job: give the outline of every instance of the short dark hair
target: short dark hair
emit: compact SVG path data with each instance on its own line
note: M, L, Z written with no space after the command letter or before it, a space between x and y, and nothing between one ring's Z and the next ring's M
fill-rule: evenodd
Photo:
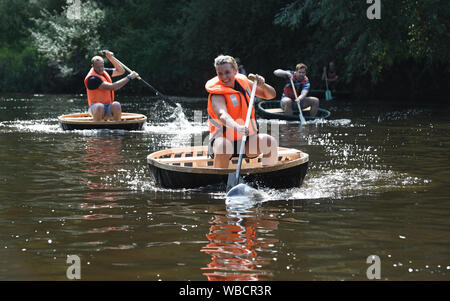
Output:
M296 65L296 71L297 71L303 68L306 70L304 71L307 71L307 67L304 63L300 63Z

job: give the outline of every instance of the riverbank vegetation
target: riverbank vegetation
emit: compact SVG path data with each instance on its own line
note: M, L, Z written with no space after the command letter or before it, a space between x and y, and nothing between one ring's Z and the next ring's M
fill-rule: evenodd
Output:
M154 0L138 1L124 0L0 0L0 63L0 92L52 93L84 93L83 79L90 66L90 58L101 49L110 49L122 61L165 94L205 97L204 83L214 75L213 58L222 53L239 57L248 72L261 74L278 89L285 83L272 75L273 69L292 69L298 61L306 64L313 89L324 89L325 85L321 78L323 67L331 60L336 61L341 89L353 91L352 96L359 99L400 98L410 101L433 97L447 100L443 88L450 77L450 54L448 47L450 40L450 2L443 0L419 0L381 1L379 19L368 19L368 12L372 4L358 0L263 0L251 1L231 0L227 1L207 0L174 1ZM125 86L121 93L152 94L144 85L134 84Z

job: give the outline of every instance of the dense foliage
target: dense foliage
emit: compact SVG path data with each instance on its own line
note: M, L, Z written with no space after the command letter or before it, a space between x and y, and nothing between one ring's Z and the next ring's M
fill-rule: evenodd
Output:
M0 0L0 74L1 78L0 91L6 92L59 93L79 93L84 91L82 80L90 67L90 58L101 49L111 49L119 59L167 95L204 96L204 82L215 74L212 63L215 56L222 53L239 57L248 71L264 75L268 81L279 89L284 82L272 75L273 70L279 68L293 68L296 63L303 62L309 66L308 72L314 89L325 88L321 78L322 69L331 59L337 62L341 88L352 90L357 98L382 98L397 97L421 99L430 96L446 99L442 88L450 77L449 29L450 25L450 2L443 0L416 1L418 0L381 1L380 19L369 19L366 13L371 4L364 0L257 0L253 1L231 0L226 1L208 0L165 1L160 0ZM124 93L151 93L144 85L135 84L124 87Z

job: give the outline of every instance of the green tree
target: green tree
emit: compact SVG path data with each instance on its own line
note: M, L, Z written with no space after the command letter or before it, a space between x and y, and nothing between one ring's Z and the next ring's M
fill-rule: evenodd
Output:
M305 28L310 38L306 51L313 55L314 49L320 49L319 53L312 56L314 64L323 64L328 60L335 58L341 67L346 66L341 71L344 79L349 83L359 81L361 90L371 91L368 86L375 88L377 83L381 83L388 72L397 72L406 68L420 70L427 69L435 73L439 70L448 73L449 54L447 50L449 39L450 2L446 1L435 0L423 1L410 0L394 1L381 1L381 20L369 20L365 14L369 6L366 1L330 0L296 0L285 6L278 14L275 19L275 23L292 29ZM410 82L409 88L418 87L419 77L409 78ZM400 75L397 78L390 76L397 84L409 79ZM371 81L360 80L365 78Z
M67 2L70 4L63 6L63 10L60 14L50 13L47 9L42 9L40 18L34 18L35 27L30 30L32 39L38 52L46 58L48 65L58 71L57 76L64 78L69 78L84 73L84 62L89 60L91 53L100 50L99 34L98 28L104 17L104 12L99 8L95 2L89 1L72 0Z
M2 29L0 33L0 91L11 92L39 92L49 87L46 81L48 74L45 64L36 51L36 50L30 42L30 35L29 28L32 28L34 24L31 18L39 16L41 8L56 8L55 4L56 0L36 0L32 1L16 0L0 0L0 26Z

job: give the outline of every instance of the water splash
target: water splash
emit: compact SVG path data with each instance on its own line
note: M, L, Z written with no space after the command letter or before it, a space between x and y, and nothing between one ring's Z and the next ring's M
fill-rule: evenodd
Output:
M318 119L314 120L310 120L306 122L306 126L310 125L314 125L318 126L320 125L324 125L332 127L357 127L360 125L352 123L353 122L349 119L338 119L334 120L324 119ZM258 119L258 123L263 124L277 124L281 125L292 124L296 124L300 125L300 121L289 121L285 120L269 119Z
M235 209L236 208L248 209L262 202L266 197L265 193L260 190L255 189L245 184L241 183L232 188L227 194L226 197L225 204L230 207Z
M343 169L320 172L306 178L304 183L301 187L297 188L281 190L268 189L264 191L266 198L262 201L287 200L311 200L328 198L329 199L338 199L368 195L376 194L388 191L400 191L406 189L412 189L423 188L432 181L410 176L406 174L388 170L378 170L360 169L356 168L354 169Z
M55 123L55 119L43 119L39 120L20 120L8 121L0 122L0 132L5 133L11 132L34 133L60 133L64 131L61 128L58 123Z
M163 121L157 122L153 122L151 121L147 124L146 129L147 132L152 132L162 134L169 134L180 133L184 134L195 133L203 131L208 129L205 123L202 122L201 115L197 119L194 113L194 122L190 122L179 103L172 113L166 109L164 113L163 111L164 118L158 119ZM150 115L149 120L154 120Z

